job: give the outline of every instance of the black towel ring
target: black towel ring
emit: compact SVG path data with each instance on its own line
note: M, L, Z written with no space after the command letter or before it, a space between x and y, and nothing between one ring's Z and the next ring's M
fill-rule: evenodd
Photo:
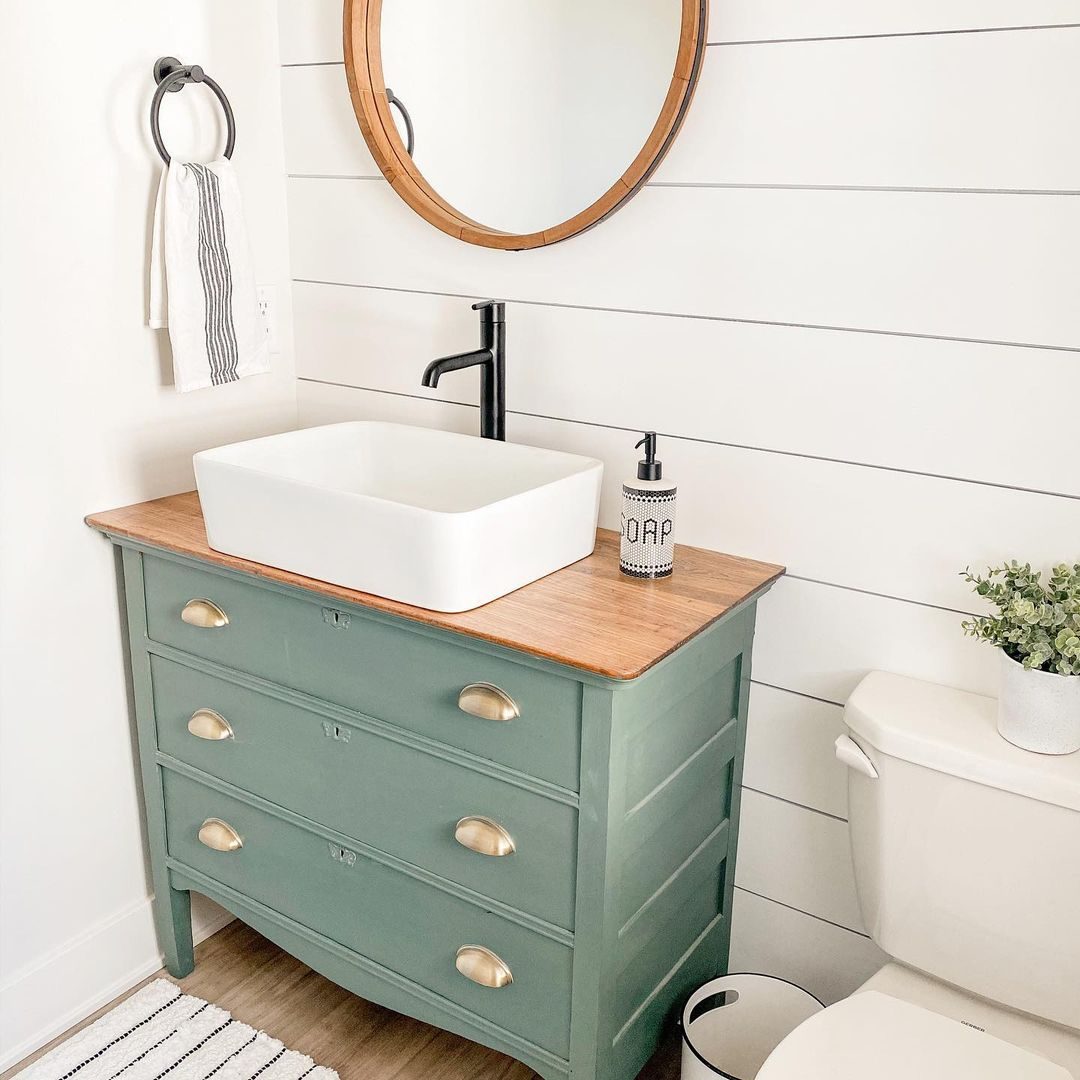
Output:
M206 84L217 98L225 113L227 124L227 138L224 156L231 159L235 144L236 129L234 113L228 99L218 83L204 72L199 65L184 66L174 57L162 57L154 64L154 77L158 85L152 100L150 118L152 136L155 146L166 165L170 164L171 158L164 145L161 135L159 121L159 109L165 93L180 91L184 84L191 82Z

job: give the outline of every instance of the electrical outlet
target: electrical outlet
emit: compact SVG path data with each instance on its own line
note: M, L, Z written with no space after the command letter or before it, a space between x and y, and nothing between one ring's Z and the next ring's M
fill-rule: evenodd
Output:
M257 312L260 326L267 342L271 355L280 352L278 332L277 305L277 285L260 285L256 287L257 301Z

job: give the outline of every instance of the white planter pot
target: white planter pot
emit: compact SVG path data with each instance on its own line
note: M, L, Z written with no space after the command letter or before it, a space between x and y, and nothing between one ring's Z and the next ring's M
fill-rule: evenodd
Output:
M1068 754L1080 750L1080 676L1066 676L1050 672L1024 669L1023 665L999 650L1001 657L1001 679L998 709L998 730L1005 739L1023 749L1045 754Z

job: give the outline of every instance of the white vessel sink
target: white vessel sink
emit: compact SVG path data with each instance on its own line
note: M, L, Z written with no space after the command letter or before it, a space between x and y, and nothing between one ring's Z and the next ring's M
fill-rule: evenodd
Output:
M601 461L571 454L428 429L378 422L351 422L301 430L221 447L194 455L195 472L210 545L215 550L428 609L455 612L479 606L591 554L594 546L602 468Z

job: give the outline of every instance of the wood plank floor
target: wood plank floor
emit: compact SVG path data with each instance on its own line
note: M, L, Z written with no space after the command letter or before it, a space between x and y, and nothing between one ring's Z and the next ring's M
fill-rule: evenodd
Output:
M497 1052L366 1001L328 981L237 920L196 947L196 969L189 977L176 981L163 970L150 978L165 977L178 984L185 992L210 1001L229 1011L237 1020L263 1030L293 1049L310 1055L317 1063L337 1070L342 1080L535 1080L535 1074L525 1066ZM672 1036L640 1075L640 1080L678 1080L678 1044ZM0 1076L6 1080L129 995L125 994Z

